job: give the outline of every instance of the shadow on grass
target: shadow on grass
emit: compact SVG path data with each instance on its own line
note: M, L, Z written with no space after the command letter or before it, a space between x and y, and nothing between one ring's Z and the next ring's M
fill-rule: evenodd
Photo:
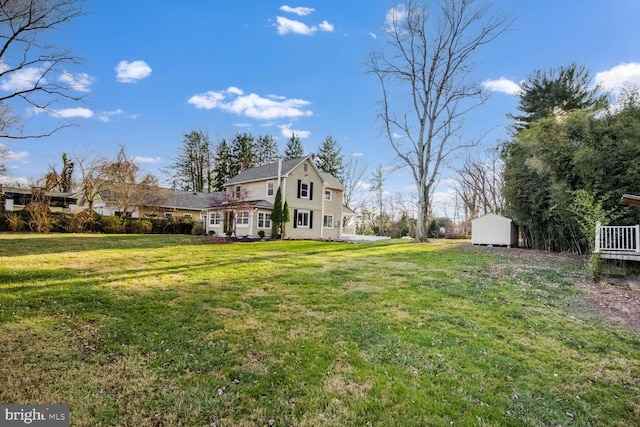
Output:
M205 238L200 239L189 235L116 235L92 234L0 234L0 257L11 257L29 255L35 255L103 250L127 248L128 249L149 249L160 248L178 245L197 245L207 243Z

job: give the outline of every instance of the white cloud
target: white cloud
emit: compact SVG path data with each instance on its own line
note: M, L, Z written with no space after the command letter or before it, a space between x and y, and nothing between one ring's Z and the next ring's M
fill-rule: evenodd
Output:
M327 21L325 20L323 20L319 25L320 30L327 32L333 32L334 30L334 26Z
M85 118L89 118L93 117L94 113L90 109L79 107L75 108L69 108L65 109L53 110L48 114L53 117L64 118L73 118L78 117Z
M311 132L302 130L291 129L292 124L290 123L286 125L280 125L278 126L280 129L282 137L283 135L285 138L289 138L294 134L298 137L302 139L308 138L311 134Z
M162 163L162 159L159 157L145 157L135 156L134 155L133 160L138 163L152 163L150 164Z
M5 161L22 161L26 159L30 154L26 151L16 152L8 149L7 145L0 144L0 154L1 158Z
M41 67L32 67L23 69L10 73L9 77L0 83L0 89L10 92L22 91L34 87L37 82L41 86L47 82L43 79L44 69Z
M294 118L313 115L312 111L303 109L311 102L300 99L289 99L272 95L265 98L253 93L245 95L241 90L235 87L231 87L222 91L210 91L192 96L187 102L199 109L219 109L225 112L259 120L270 120L286 118Z
M515 82L502 77L497 80L486 80L482 82L482 86L491 91L496 92L500 92L508 94L513 95L517 94L520 90L520 86Z
M351 154L353 158L354 157L362 157L363 155L363 153L361 152L355 152Z
M312 35L317 31L317 27L310 27L305 24L301 22L278 16L276 19L277 21L276 27L279 35L285 35L290 33L304 35Z
M60 77L59 76L59 81L66 84L70 88L82 92L90 92L91 90L90 86L93 82L95 80L86 73L82 73L74 74L64 71Z
M361 188L359 189L370 190L372 187L372 185L364 181L361 180L356 183L356 187Z
M98 119L105 123L109 122L115 118L122 117L130 119L135 119L139 116L136 114L128 114L124 111L120 109L109 111L103 111L98 114Z
M377 39L377 35L376 34L372 32L368 32L367 34L373 38L375 40Z
M631 83L640 86L640 63L622 63L606 71L600 72L595 75L595 82L601 84L604 89L610 91L614 91L618 90L624 86L624 83Z
M19 177L17 178L6 176L0 176L0 184L2 184L8 186L23 187L27 187L29 186L31 182L26 178Z
M295 14L299 16L305 16L310 14L315 11L315 9L307 7L292 7L285 5L284 5L280 7L281 11Z
M116 77L117 81L124 83L130 83L149 77L152 71L151 67L144 61L138 60L132 62L124 61L124 60L119 62L115 69L117 74Z
M407 15L407 11L404 5L400 5L391 9L387 10L385 18L385 25L382 30L386 32L392 31L393 28L401 26L402 21L406 19Z

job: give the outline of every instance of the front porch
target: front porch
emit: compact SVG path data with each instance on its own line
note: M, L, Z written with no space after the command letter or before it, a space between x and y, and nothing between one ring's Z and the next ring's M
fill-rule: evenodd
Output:
M596 231L594 252L599 253L601 258L630 261L640 261L640 225L628 226L602 226L599 222L596 225Z

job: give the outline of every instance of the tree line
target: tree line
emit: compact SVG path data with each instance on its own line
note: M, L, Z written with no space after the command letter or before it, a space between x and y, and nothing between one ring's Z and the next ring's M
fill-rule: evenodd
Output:
M619 205L620 197L626 193L637 194L640 190L640 95L637 87L627 85L617 96L617 105L608 105L608 96L599 85L593 85L589 71L583 66L571 64L554 69L534 71L521 86L518 108L521 114L511 116L514 120L511 137L502 147L505 213L519 223L525 246L538 249L587 253L593 249L596 222L600 221L605 225L614 219L617 225L640 224L640 210Z
M238 133L229 141L222 139L214 145L205 131L194 130L184 136L176 157L163 171L174 188L187 191L206 192L223 191L225 182L237 175L243 168L266 165L282 159L286 160L304 156L305 152L299 137L295 133L287 140L285 149L281 153L275 139L270 135L261 135L256 138L250 133ZM339 143L331 136L327 136L321 143L317 152L311 155L319 169L333 175L339 180L343 181L344 162Z

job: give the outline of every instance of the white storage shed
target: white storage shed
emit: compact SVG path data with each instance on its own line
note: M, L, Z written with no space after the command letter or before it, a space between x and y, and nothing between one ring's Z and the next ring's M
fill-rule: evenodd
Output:
M511 219L495 214L491 213L475 219L471 221L472 244L481 245L488 245L505 246L509 247L518 245L518 227Z

